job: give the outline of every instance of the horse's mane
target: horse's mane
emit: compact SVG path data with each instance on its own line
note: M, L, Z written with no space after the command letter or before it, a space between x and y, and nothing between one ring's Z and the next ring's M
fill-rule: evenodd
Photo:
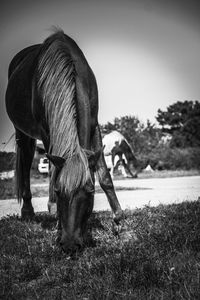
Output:
M70 193L80 187L84 186L88 179L90 179L90 174L88 166L88 160L84 151L79 144L79 139L77 129L76 95L75 79L76 72L74 63L69 51L65 34L61 31L57 31L44 41L41 47L40 58L38 62L38 70L39 74L38 87L42 96L45 109L46 117L49 127L50 133L50 152L54 155L62 157L66 159L65 164L60 173L60 182L61 188Z

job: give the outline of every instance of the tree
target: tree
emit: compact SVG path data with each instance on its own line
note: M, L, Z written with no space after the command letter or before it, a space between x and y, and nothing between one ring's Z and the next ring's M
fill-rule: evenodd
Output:
M156 118L158 122L162 127L162 131L172 134L171 146L184 148L187 147L193 147L200 146L200 103L197 101L186 101L182 102L178 101L168 107L166 111L158 110L158 114Z
M152 149L152 148L156 147L162 134L160 129L156 128L154 124L152 124L148 119L146 125L140 121L137 117L133 116L122 116L124 117L116 118L114 120L114 124L113 124L109 122L105 125L101 125L101 131L104 135L109 133L114 130L116 130L123 134L124 136L131 145L135 154L137 155L142 153L143 154L148 154Z
M116 126L113 124L109 122L104 125L100 125L100 128L102 136L104 136L106 134L110 133L112 131L117 130Z
M141 138L143 138L143 145L144 143L143 152L146 154L150 153L153 149L158 147L160 143L161 139L163 135L161 130L154 125L156 124L152 124L148 119L147 122L143 129L141 133Z

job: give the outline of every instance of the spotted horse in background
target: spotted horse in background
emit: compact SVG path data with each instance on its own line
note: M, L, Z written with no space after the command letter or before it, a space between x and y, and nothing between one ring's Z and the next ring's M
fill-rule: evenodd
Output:
M128 177L137 178L138 170L138 162L136 158L133 153L132 147L131 146L126 139L120 132L117 131L113 131L108 134L105 135L102 140L104 147L104 154L106 162L111 174L112 179L114 175L114 171L120 168L123 176ZM134 169L135 170L134 174L132 171L130 171Z

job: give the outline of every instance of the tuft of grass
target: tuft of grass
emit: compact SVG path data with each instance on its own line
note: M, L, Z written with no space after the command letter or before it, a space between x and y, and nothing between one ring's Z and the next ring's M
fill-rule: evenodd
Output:
M117 232L109 212L93 213L89 221L88 230L88 237L84 251L71 257L61 251L56 244L56 218L44 213L37 214L33 222L24 222L17 216L6 217L0 220L0 277L1 282L0 299L110 299L200 299L200 221L200 202L191 202L166 206L161 205L155 208L147 206L143 209L138 209L134 211L126 210L122 228Z

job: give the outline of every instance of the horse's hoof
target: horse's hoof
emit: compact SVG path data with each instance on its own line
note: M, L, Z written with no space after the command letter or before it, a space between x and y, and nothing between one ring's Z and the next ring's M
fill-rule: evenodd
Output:
M138 239L137 234L136 236L135 232L128 230L123 226L120 225L116 226L118 225L113 225L112 232L113 230L113 234L119 238L121 242L125 243L130 242L136 242Z
M21 212L21 216L22 220L29 221L30 221L34 218L35 214L33 209L28 209L30 210L26 209L23 209L22 207Z
M119 225L120 222L124 217L123 211L119 210L121 211L116 212L114 216L114 222L117 224L115 225Z

